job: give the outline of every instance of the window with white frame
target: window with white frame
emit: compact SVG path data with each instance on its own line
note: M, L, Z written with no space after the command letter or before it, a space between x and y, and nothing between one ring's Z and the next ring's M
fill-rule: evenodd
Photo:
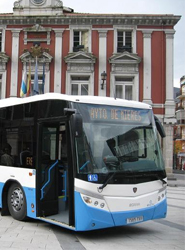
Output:
M0 52L2 52L2 32L0 30Z
M43 94L44 92L43 77L43 75L38 75L38 86L39 94ZM31 75L31 86L30 95L33 95L34 83L34 75L35 74Z
M128 31L118 30L117 33L117 52L122 52L126 51L132 53L132 31Z
M76 52L82 50L88 52L88 37L89 31L87 30L73 30L73 52Z
M71 94L74 95L88 95L89 93L89 88L90 76L71 76Z
M129 100L133 100L133 78L116 77L115 86L115 90L116 98L126 99Z

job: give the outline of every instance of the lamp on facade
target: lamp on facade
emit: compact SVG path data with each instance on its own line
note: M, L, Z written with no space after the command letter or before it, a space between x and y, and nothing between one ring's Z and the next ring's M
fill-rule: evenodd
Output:
M101 73L101 81L102 79L101 88L103 91L104 87L104 83L107 77L107 73L104 71L105 72Z

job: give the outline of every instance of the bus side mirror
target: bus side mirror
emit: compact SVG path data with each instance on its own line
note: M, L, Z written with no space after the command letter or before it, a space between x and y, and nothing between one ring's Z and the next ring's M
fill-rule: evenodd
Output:
M64 110L64 114L69 117L70 115L70 120L72 129L74 133L74 136L77 137L81 137L83 133L83 130L82 117L80 113L78 113L76 109L72 109L66 108Z
M81 137L83 133L82 117L80 113L76 113L72 114L70 119L71 121L72 128L74 132L74 136L77 137Z
M155 116L154 117L157 129L159 133L162 138L166 137L166 134L164 129L159 119Z

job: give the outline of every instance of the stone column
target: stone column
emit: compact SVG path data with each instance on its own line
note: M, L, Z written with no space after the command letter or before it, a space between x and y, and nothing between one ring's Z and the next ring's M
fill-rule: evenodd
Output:
M151 64L151 37L152 31L148 30L143 30L143 47L144 51L143 60L144 76L143 89L143 102L150 104L152 104L151 95L151 71L152 73Z
M54 29L55 33L55 54L54 71L54 92L57 93L61 93L61 85L62 67L62 37L64 29Z
M166 35L166 95L165 108L165 112L164 121L165 125L164 125L166 133L166 138L163 140L165 141L164 154L165 164L167 173L172 173L173 169L173 125L174 125L176 121L175 114L175 105L173 93L173 70L174 72L173 63L173 59L174 61L173 54L173 49L174 35L175 31L173 30L167 30L165 31Z
M106 70L107 62L107 30L101 30L97 31L99 32L99 96L106 96L106 80L105 82L103 91L101 88L101 73L103 73L105 71L107 74Z
M172 173L173 169L173 126L170 124L165 124L164 126L163 124L166 133L166 137L163 140L163 156L165 164L165 167L167 174Z
M18 62L19 56L18 58L19 52L19 34L21 30L19 29L15 29L13 30L12 31L12 50L11 67L11 74L10 91L10 97L17 97L17 93L18 79Z

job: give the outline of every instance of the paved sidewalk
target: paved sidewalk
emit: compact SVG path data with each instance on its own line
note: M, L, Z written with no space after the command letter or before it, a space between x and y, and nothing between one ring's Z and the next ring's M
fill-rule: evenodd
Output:
M62 249L59 242L58 242L57 238L52 229L51 225L35 220L30 220L27 222L22 222L14 220L11 216L6 216L4 217L0 216L0 249L23 250L29 250L44 249L51 250L49 249L56 250L60 250Z
M168 174L168 179L167 177L168 182L168 186L183 187L185 187L185 174L183 174L177 173L179 174L174 173L172 174Z

